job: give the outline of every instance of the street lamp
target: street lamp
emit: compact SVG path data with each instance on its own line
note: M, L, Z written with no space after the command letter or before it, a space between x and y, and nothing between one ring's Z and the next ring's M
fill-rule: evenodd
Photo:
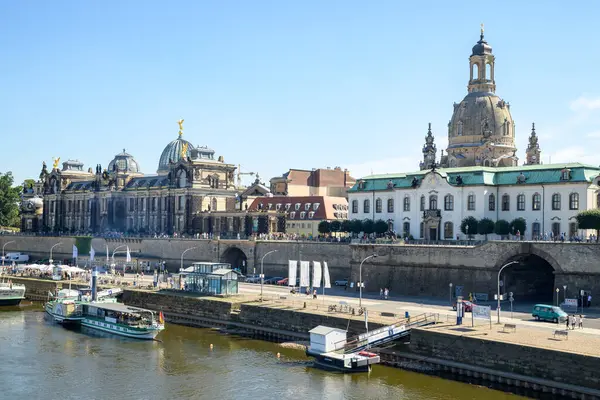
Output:
M559 295L560 289L558 288L556 288L556 305L558 308L559 299Z
M53 262L52 256L53 250L56 247L61 245L62 243L60 242L55 244L51 247L50 252L49 264L52 264Z
M449 283L449 297L450 303L452 306L452 291L453 283Z
M5 249L6 245L13 243L17 243L14 241L8 241L3 245L2 252L2 266L4 266L5 258Z
M378 254L373 254L369 256L368 256L361 261L359 268L359 308L363 307L362 306L362 289L363 285L362 278L362 266L365 261L371 258L376 258Z
M267 255L268 257L268 255L278 251L279 250L274 250L267 252L261 259L261 274L260 272L261 285L260 298L262 302L263 293L264 275L264 260ZM290 283L291 282L288 282L288 286Z
M121 245L117 247L113 250L112 255L112 257L111 257L114 265L114 262L115 264L114 257L118 249L125 247L127 247L127 245Z
M189 251L200 248L198 247L192 247L183 251L181 255L180 269L180 273L183 269L183 258L185 254Z
M516 261L511 261L501 267L498 273L497 286L497 322L500 323L500 298L501 300L500 291L500 277L501 273L504 269L505 268L513 264L519 263Z

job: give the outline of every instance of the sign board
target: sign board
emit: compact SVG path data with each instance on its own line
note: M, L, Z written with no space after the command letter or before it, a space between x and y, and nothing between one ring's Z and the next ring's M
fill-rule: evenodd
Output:
M491 318L491 307L487 306L482 306L474 305L472 309L472 312L473 318L478 319L486 319L486 320Z
M578 300L576 299L565 299L564 304L567 307L572 307L577 308L578 306Z
M474 297L476 297L478 301L488 301L488 293L473 293Z

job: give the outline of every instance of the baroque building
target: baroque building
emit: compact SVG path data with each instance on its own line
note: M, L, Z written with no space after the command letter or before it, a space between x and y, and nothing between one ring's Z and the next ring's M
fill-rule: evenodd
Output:
M348 192L350 219L380 219L388 222L390 229L403 236L431 240L451 240L465 236L459 229L465 217L488 218L493 221L523 219L526 224L525 232L518 232L522 237L530 239L557 237L586 237L590 232L579 230L575 217L581 211L600 207L600 167L577 163L541 165L541 147L533 124L523 166L518 165L515 142L515 125L511 116L509 104L496 95L495 60L491 47L484 38L482 29L480 39L473 48L469 61L468 95L458 104L454 104L453 114L448 127L448 151L438 157L433 133L430 124L422 150L423 158L417 172L367 176L359 180Z

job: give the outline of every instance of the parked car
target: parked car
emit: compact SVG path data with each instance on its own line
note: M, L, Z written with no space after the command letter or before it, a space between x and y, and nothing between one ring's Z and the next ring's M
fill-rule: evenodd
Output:
M346 279L341 279L343 280L338 280L334 281L334 285L337 286L346 286L348 284L348 280Z
M250 275L246 277L245 282L250 283L260 283L260 276L258 275Z
M277 286L278 285L286 286L288 284L289 278L286 278L282 279L276 282Z
M279 281L285 278L282 277L272 277L268 279L265 279L264 283L267 284L275 284Z
M541 304L536 304L533 309L532 316L537 320L542 320L551 321L555 323L562 322L567 318L568 314L564 311L558 307L549 305Z
M472 312L472 308L476 304L467 300L463 300L462 302L464 305L464 312ZM457 308L456 302L454 302L453 306L453 310L456 310Z

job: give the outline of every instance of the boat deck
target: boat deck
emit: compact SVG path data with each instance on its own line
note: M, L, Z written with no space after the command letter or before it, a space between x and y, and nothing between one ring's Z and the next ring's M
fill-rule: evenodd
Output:
M102 309L116 312L125 313L131 313L148 312L153 313L153 311L141 308L126 305L122 303L118 303L116 302L112 303L100 302L91 302L87 305Z

